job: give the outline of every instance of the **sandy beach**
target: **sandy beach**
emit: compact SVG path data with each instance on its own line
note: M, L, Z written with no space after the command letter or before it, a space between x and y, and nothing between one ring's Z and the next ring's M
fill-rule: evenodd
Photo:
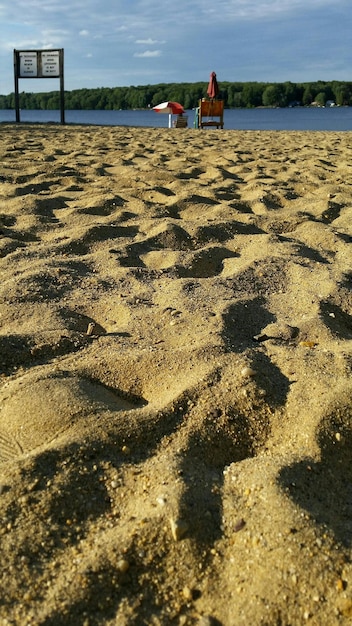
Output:
M37 626L348 626L352 619L352 133L244 131L2 124L0 148L0 434L1 570L0 625Z

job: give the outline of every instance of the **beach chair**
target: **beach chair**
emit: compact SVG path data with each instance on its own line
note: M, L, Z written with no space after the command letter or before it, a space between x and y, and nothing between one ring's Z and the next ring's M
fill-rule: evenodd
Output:
M180 115L178 115L174 124L174 127L177 128L187 128L188 126L188 116Z
M224 115L224 100L199 100L198 126L199 128L214 127L223 129L224 125L223 117Z

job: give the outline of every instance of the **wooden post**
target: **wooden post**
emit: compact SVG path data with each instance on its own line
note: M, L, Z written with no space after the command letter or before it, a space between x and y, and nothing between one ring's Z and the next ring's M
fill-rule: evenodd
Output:
M60 80L60 104L61 120L61 124L65 124L65 112L64 91L64 49L61 49L59 54L59 58Z
M16 123L20 123L20 117L19 96L19 85L18 81L19 67L19 57L18 53L15 49L14 52L14 71L15 93L15 105Z

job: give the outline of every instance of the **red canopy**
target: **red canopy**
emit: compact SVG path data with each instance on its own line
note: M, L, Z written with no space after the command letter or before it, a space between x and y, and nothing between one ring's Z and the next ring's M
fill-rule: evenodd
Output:
M215 99L219 93L219 88L216 76L216 73L213 71L210 75L210 79L207 90L207 93L210 99Z

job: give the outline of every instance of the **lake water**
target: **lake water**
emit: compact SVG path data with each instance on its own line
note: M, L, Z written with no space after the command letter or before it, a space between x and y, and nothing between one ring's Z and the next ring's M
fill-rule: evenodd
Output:
M225 110L224 117L224 128L228 130L294 130L347 131L352 130L352 107L309 108L301 107L273 109L237 109ZM65 115L66 124L90 124L95 125L153 127L157 128L168 127L168 115L156 113L152 110L142 111L104 111L66 110ZM35 122L39 123L60 122L60 112L56 111L22 110L21 115L21 122ZM15 122L15 110L0 110L0 122ZM187 111L189 127L193 127L195 111Z

